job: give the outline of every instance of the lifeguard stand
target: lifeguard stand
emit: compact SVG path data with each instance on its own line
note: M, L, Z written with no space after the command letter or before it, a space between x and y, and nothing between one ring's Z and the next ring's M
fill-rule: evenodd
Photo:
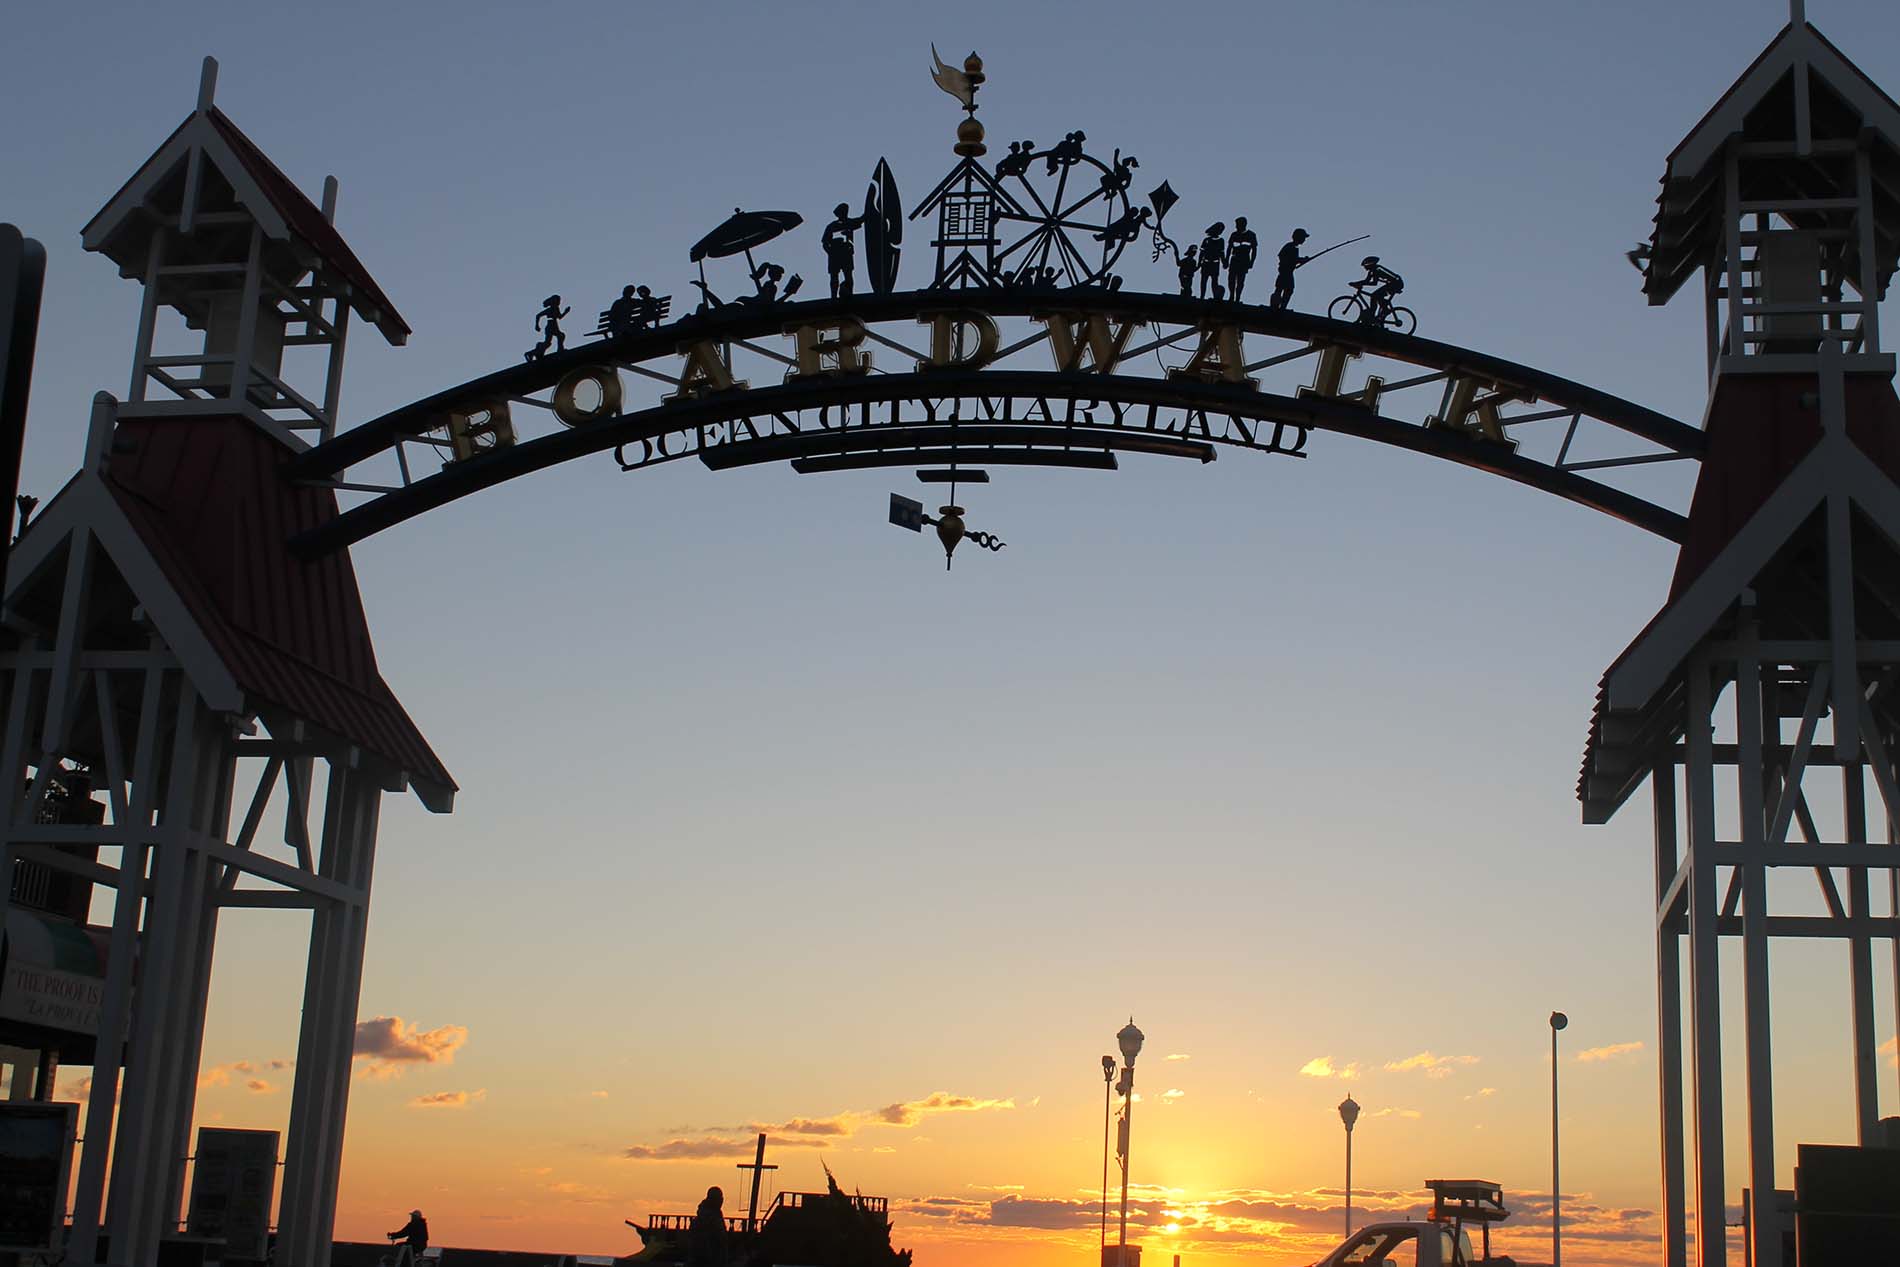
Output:
M455 783L381 677L348 554L300 561L284 543L338 514L333 489L290 482L286 461L336 424L346 332L353 313L399 344L408 328L333 226L335 182L316 208L212 102L216 65L207 58L196 108L86 228L83 241L144 286L129 402L95 397L81 468L12 546L0 619L0 677L6 720L0 736L0 879L19 863L88 880L110 901L110 931L66 1262L93 1263L104 1230L109 1264L149 1267L180 1218L218 916L226 908L285 911L308 922L309 936L302 1002L274 1261L284 1267L326 1267L329 1258L381 795L411 788L431 811L448 812ZM45 811L50 799L83 784L103 801L103 822L75 823ZM162 353L156 327L167 313L203 335L197 349ZM321 385L313 398L295 388L286 350L313 347ZM0 927L10 887L0 882Z
M217 62L205 58L197 108L81 232L85 249L104 254L144 287L128 401L119 409L122 417L165 417L201 411L206 403L250 418L282 436L328 439L336 426L346 340L352 312L373 324L391 344L402 345L411 331L334 227L338 182L327 177L319 210L214 103ZM195 350L160 352L161 322L172 314L203 339ZM295 387L284 354L310 348L312 381Z
M1782 1186L1775 1155L1769 973L1771 939L1829 938L1843 945L1852 1033L1842 1073L1852 1072L1857 1139L1871 1144L1878 1126L1872 943L1900 938L1900 849L1893 845L1900 794L1900 402L1893 390L1894 357L1882 351L1877 305L1894 273L1900 236L1900 107L1809 24L1796 0L1790 22L1669 156L1644 265L1644 294L1660 305L1701 272L1712 392L1704 421L1708 445L1667 603L1604 675L1578 790L1586 822L1605 822L1645 780L1653 794L1665 1265L1685 1265L1688 1209L1694 1203L1696 1262L1711 1267L1727 1263L1725 1138L1719 939L1739 936L1742 951L1748 1190L1768 1194ZM1765 1218L1747 1234L1757 1267L1783 1267L1779 1231ZM1683 943L1688 950L1690 1083L1684 1103ZM1693 1186L1686 1179L1685 1114L1693 1124ZM1884 871L1888 895L1877 913L1871 884Z

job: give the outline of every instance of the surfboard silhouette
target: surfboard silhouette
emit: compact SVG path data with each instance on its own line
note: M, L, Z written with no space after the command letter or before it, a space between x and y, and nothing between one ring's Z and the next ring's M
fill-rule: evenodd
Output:
M868 186L863 210L866 262L870 285L875 293L888 294L895 288L901 250L903 215L895 180L886 160L880 158Z

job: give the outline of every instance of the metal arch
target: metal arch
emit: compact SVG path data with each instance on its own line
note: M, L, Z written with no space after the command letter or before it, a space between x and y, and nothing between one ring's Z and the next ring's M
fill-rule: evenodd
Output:
M295 539L297 550L310 556L341 548L449 501L558 463L678 431L805 410L862 406L872 402L1021 397L1177 409L1353 435L1475 467L1575 501L1676 541L1684 534L1684 516L1573 472L1461 434L1385 417L1347 400L1258 392L1233 384L1212 384L1128 374L988 367L798 380L659 405L540 437L457 463L356 506ZM674 355L682 343L704 339L730 344L779 335L790 327L853 318L870 325L948 309L970 309L992 317L1028 316L1053 310L1190 328L1218 321L1252 334L1321 346L1342 346L1449 375L1468 375L1511 386L1659 447L1663 457L1700 458L1705 439L1699 430L1642 406L1565 378L1454 345L1290 311L1177 296L1084 289L1026 294L1005 289L865 295L696 314L658 329L575 346L562 353L498 371L408 404L289 459L286 473L293 479L325 481L440 425L451 408L484 398L520 399L551 387L570 371L599 363L625 365ZM1114 450L1114 429L1044 418L1048 445Z

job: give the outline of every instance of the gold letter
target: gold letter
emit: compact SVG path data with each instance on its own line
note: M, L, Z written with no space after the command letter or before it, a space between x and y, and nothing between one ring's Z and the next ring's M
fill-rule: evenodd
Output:
M1089 357L1088 370L1100 373L1111 373L1125 352L1127 343L1134 330L1146 324L1141 319L1121 319L1120 326L1111 326L1111 316L1104 314L1090 314L1085 318L1076 312L1035 313L1032 318L1046 324L1057 369L1066 372L1082 369L1082 354L1086 350ZM1076 331L1078 325L1082 326L1085 338L1078 341Z
M994 320L986 314L975 310L947 310L919 315L918 322L931 325L931 351L929 360L916 362L919 373L937 368L980 369L995 358L999 342L999 332ZM973 349L964 350L963 332L966 328L976 332L976 343Z
M667 404L701 396L716 391L744 389L748 384L734 379L715 342L703 339L678 346L678 350L685 358L678 390L661 398Z
M456 460L465 460L490 450L511 447L515 441L508 401L498 397L474 402L450 412L447 426Z
M571 371L560 380L554 392L552 400L553 411L561 422L570 427L617 415L621 409L622 391L618 372L610 367L590 366ZM593 408L581 408L577 398L577 390L581 385L592 382L596 386L600 399Z
M1187 365L1169 371L1169 378L1177 380L1195 380L1208 383L1235 383L1257 388L1257 380L1245 376L1245 359L1239 327L1229 324L1204 326L1200 343Z
M1455 430L1468 436L1504 445L1514 452L1519 444L1505 432L1498 406L1509 401L1535 402L1536 397L1520 389L1495 386L1481 379L1460 376L1449 381L1441 414L1427 417L1425 427ZM1479 391L1489 388L1489 394L1480 396Z
M1343 378L1348 363L1361 357L1361 351L1334 344L1321 346L1313 383L1310 387L1304 386L1297 389L1295 398L1320 397L1361 404L1376 412L1378 401L1383 388L1383 378L1368 375L1365 387L1358 392L1341 395Z
M871 358L858 349L866 336L865 326L856 318L843 317L826 326L804 325L786 328L784 332L795 336L797 365L786 374L786 381L823 376L841 376L865 373L871 368Z

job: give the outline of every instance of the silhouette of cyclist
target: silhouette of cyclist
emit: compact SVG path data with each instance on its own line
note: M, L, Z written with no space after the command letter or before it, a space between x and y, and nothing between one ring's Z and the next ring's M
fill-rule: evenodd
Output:
M1384 325L1391 314L1393 298L1404 290L1404 282L1400 275L1381 264L1380 257L1373 255L1362 259L1362 267L1367 271L1364 279L1350 284L1360 292L1364 307L1358 320L1361 324ZM1368 295L1367 288L1372 288Z

